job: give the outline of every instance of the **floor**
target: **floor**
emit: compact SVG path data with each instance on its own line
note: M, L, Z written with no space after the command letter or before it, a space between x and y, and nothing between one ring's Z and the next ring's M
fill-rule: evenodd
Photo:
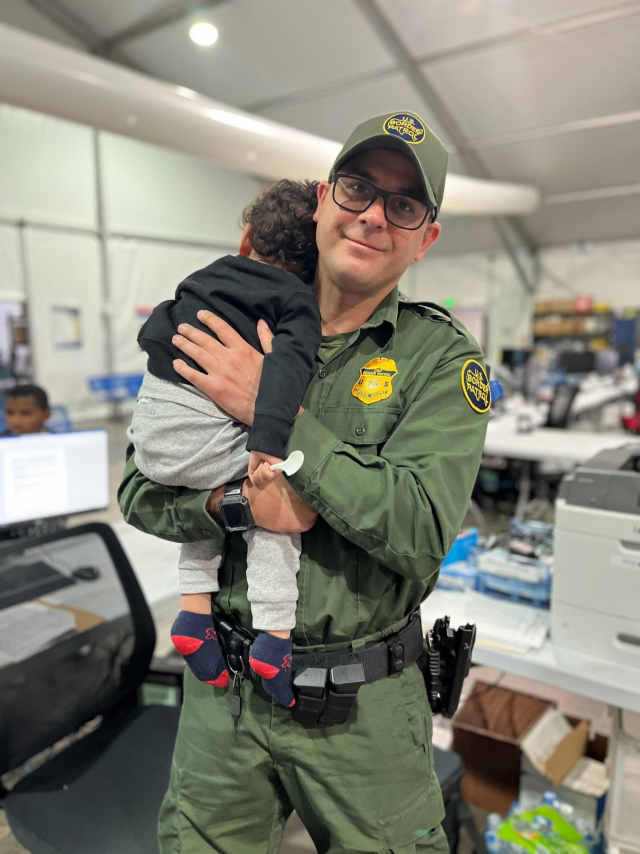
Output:
M501 674L488 668L473 668L469 683L476 679L492 682L498 679L503 686L536 694L547 699L554 699L564 713L594 721L594 729L607 734L609 729L609 719L605 706L547 686L509 676L501 677ZM82 426L91 427L104 427L108 430L110 469L110 505L108 510L74 517L70 524L82 524L89 521L111 522L121 518L117 504L117 491L122 475L127 442L125 422L92 422ZM287 826L281 854L315 854L313 843L298 817L294 813ZM13 837L7 825L4 814L0 809L0 854L25 854L26 850ZM443 722L441 729L436 728L435 737L441 739L443 747L447 740L447 723ZM466 837L461 839L457 854L471 854L471 847ZM482 828L487 814L480 810L473 810L477 825ZM486 519L491 527L499 525L501 520Z

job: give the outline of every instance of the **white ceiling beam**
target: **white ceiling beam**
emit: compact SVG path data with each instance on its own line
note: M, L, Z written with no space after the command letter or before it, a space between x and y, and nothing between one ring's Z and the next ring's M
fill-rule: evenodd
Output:
M281 179L324 179L341 147L339 143L297 130L210 99L182 86L177 86L130 70L90 54L65 47L7 26L0 26L0 101L38 111L189 154L229 168L271 180ZM538 205L538 192L530 186L482 181L458 175L449 175L447 212L484 215L500 212L529 212Z

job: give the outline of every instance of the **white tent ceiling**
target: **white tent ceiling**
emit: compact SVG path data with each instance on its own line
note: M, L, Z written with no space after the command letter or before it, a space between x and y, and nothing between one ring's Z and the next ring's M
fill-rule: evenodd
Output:
M325 138L342 140L361 119L386 111L408 110L420 113L452 149L451 169L464 175L481 169L487 177L536 185L544 195L542 208L520 223L536 245L640 236L640 2L605 0L311 0L222 0L199 4L181 0L1 0L0 21L88 51L122 33L107 57L128 63L152 75ZM500 242L490 221L464 218L448 221L437 251L454 252L497 248ZM208 20L219 28L220 38L212 48L198 48L188 37L189 26L195 20ZM394 48L375 25L374 1L418 76L410 80ZM145 31L148 21L171 12L175 20ZM429 88L437 93L443 104L429 102Z

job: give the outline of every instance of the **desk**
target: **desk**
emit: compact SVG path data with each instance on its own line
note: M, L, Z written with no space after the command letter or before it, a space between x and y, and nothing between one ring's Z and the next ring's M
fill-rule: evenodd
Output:
M484 454L534 462L546 460L557 462L565 461L571 465L583 463L602 450L618 447L634 439L625 433L598 433L589 431L567 430L539 427L530 432L520 434L516 429L516 416L508 415L500 415L491 419L488 426L484 449Z
M484 453L489 456L495 456L526 461L521 476L518 502L515 516L521 519L529 499L531 487L532 463L544 461L551 461L559 464L563 470L569 470L575 465L579 465L604 450L621 446L633 439L626 433L599 433L588 431L568 430L540 427L525 433L517 432L516 425L517 415L501 414L490 419L484 446Z
M139 582L157 624L172 614L175 618L179 609L178 574L178 565L180 545L144 533L134 528L123 521L118 521L111 526L119 539Z

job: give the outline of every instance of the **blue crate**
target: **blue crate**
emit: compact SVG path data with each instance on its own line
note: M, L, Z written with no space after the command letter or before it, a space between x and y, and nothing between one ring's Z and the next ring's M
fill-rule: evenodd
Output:
M137 374L117 374L100 376L89 378L88 382L90 390L95 393L100 394L109 402L116 402L137 397L143 380L144 374L135 373Z
M470 528L460 533L456 538L450 550L444 560L442 566L460 561L464 561L468 559L472 550L476 547L478 538L478 531L474 528Z

